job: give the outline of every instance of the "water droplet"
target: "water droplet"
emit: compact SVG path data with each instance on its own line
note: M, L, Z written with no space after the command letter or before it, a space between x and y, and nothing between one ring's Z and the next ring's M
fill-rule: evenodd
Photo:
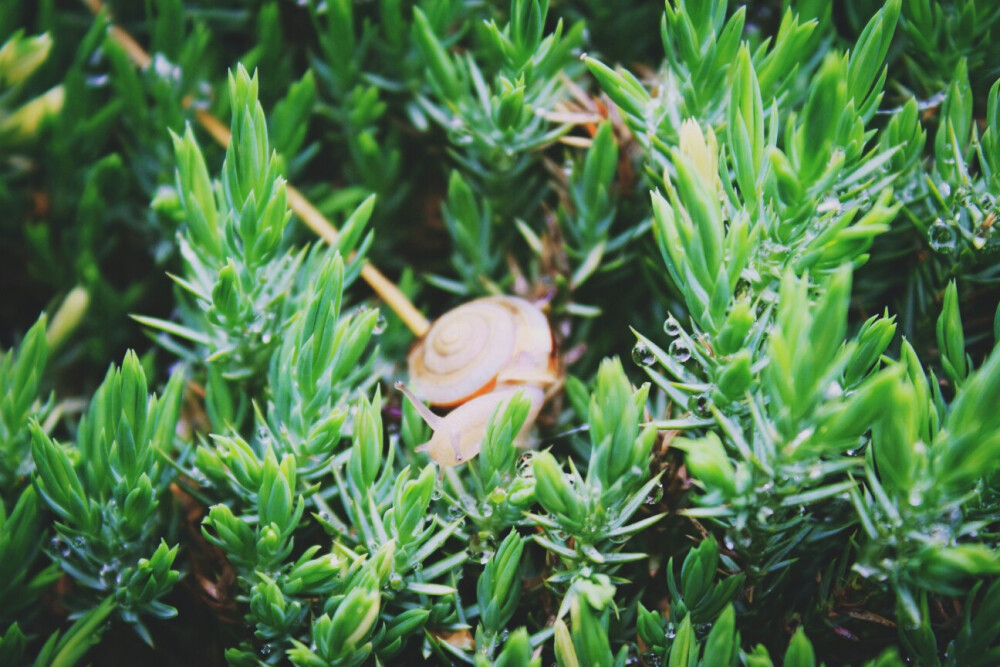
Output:
M703 393L694 398L693 413L699 417L706 418L711 416L712 414L711 410L713 403L711 396L707 393Z
M102 74L89 76L85 78L85 83L88 87L97 88L101 88L107 85L109 81L109 76L105 73Z
M654 505L660 502L663 496L663 484L657 483L643 501L647 505Z
M501 504L506 501L508 494L505 488L497 487L490 493L489 498L490 502L497 505Z
M669 354L677 363L685 363L691 358L692 354L690 346L684 340L677 339L672 342L669 348Z
M839 213L841 209L841 203L838 198L831 196L826 198L818 205L817 210L821 214L830 212Z
M662 658L658 653L652 652L646 652L642 658L644 663L649 667L660 667L662 663Z
M474 140L473 135L468 133L463 133L458 135L454 139L454 143L460 146L468 146L472 144Z
M449 507L447 511L447 516L450 521L454 521L458 519L463 517L464 512L460 507L452 505L454 506Z
M380 335L386 330L387 324L387 320L383 314L379 313L379 314L376 320L372 331L373 335Z
M116 568L110 564L104 564L99 571L99 582L102 587L107 588L112 580L111 574L115 572Z
M502 171L508 171L514 168L515 164L516 164L517 152L510 148L504 148L496 158L495 163L496 168Z
M431 500L436 501L440 500L443 496L443 490L439 485L435 485L434 489L432 491Z
M979 228L973 237L972 242L973 247L977 250L984 248L988 241L989 233L987 229Z
M50 542L50 549L53 553L57 553L63 557L68 557L70 554L70 550L67 544L59 537L55 535Z
M491 517L494 512L493 506L489 501L482 503L481 510L481 515L485 518Z
M948 526L938 523L931 527L930 534L931 539L941 544L947 544L951 542L951 532Z
M748 298L751 292L752 286L751 282L742 276L738 279L734 291L734 300L742 300Z
M258 652L261 658L266 659L273 653L274 649L274 645L269 643L261 646Z
M405 584L403 577L399 573L393 572L389 578L389 585L392 590L397 591L401 590Z
M664 331L668 336L675 337L679 335L681 331L681 325L671 314L664 323Z
M769 239L767 239L762 243L761 248L763 255L773 258L781 258L789 252L789 248L786 246Z
M928 234L928 243L933 250L940 253L950 253L956 247L956 233L954 228L949 224L939 219L930 227Z
M642 341L637 341L632 350L632 358L634 363L641 367L646 367L652 365L655 361L655 357L651 349Z
M956 189L956 199L961 206L969 206L972 199L973 192L970 186L964 183Z
M182 73L180 67L174 64L162 54L158 53L153 57L153 70L159 77L172 83L176 83L180 81Z
M490 532L482 531L477 534L476 538L470 546L469 551L472 558L482 564L488 563L495 553L496 549L496 539Z
M952 189L950 184L946 182L941 182L943 183L938 184L938 190L942 197L942 198L947 199L951 195ZM953 160L950 160L951 164L955 164Z

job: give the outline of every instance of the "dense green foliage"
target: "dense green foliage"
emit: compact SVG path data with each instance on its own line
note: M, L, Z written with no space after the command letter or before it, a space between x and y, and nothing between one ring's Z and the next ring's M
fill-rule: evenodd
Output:
M94 16L85 5L0 0L0 461L0 664L188 664L760 665L869 664L986 665L1000 663L1000 263L1000 40L1000 9L991 0L788 1L667 0L664 8L625 0L412 1L115 2ZM358 279L367 261L385 270L427 315L487 294L516 294L542 304L553 327L564 375L535 425L536 450L516 448L528 402L514 399L493 415L476 459L443 470L416 448L430 437L415 408L391 387L404 376L412 332ZM322 244L289 207L300 191L341 230L335 245ZM220 150L197 122L205 112L230 120L231 142ZM153 54L142 66L116 25Z

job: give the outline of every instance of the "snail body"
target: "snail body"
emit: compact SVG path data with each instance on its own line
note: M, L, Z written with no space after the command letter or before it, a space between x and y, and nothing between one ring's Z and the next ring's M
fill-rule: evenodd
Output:
M520 390L530 402L529 414L517 438L518 445L524 446L531 428L545 400L545 388L556 382L553 339L551 329L544 314L530 302L516 297L495 296L478 299L449 311L434 323L425 337L416 344L408 357L411 389L397 382L397 386L411 401L434 432L433 438L417 449L428 453L441 466L459 465L477 455L491 415ZM446 416L437 415L424 405L423 400L438 408L453 408Z
M532 426L544 402L544 391L534 386L509 387L478 396L457 407L445 416L436 415L428 408L400 382L396 385L411 401L427 424L431 427L433 434L430 440L417 447L416 451L426 452L439 465L447 467L459 465L475 457L479 452L491 416L516 394L521 391L530 402L530 407L526 420L515 440L520 446L526 443Z

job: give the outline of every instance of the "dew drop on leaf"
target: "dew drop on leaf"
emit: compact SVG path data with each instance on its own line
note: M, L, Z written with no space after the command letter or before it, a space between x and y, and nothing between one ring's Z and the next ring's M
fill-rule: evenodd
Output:
M711 416L711 410L713 403L711 396L707 393L703 393L694 398L693 411L697 416L704 418Z
M655 361L655 356L648 346L643 341L638 341L632 349L632 358L635 364L641 367L646 367L652 365Z
M949 224L939 219L930 227L928 234L928 243L933 250L940 253L950 253L956 247L956 234L954 228Z
M838 198L831 196L826 198L818 205L817 210L820 214L829 212L838 213L841 209L841 204Z
M117 569L110 564L104 564L99 571L99 581L102 587L107 588L111 584L112 578L110 575Z
M675 337L679 335L681 331L680 323L671 315L666 320L664 324L664 331L668 336Z
M380 313L377 318L373 327L372 333L377 336L382 334L386 329L387 325L387 321L384 315Z
M657 483L643 501L647 505L654 505L660 502L663 496L663 484Z
M692 354L690 347L685 341L677 339L672 342L669 348L669 354L677 363L685 363L691 358Z

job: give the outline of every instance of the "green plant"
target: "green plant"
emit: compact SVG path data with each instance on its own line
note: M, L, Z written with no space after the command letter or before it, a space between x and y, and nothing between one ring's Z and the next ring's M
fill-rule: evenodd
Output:
M994 664L1000 651L997 469L1000 317L995 225L1000 184L1000 92L993 35L1000 12L977 0L750 4L668 0L662 10L623 2L318 1L87 3L79 8L0 0L0 264L4 264L0 376L0 663L398 664L555 665ZM491 414L474 458L442 468L420 447L431 438L418 407L393 390L426 323L399 309L439 314L471 297L505 293L536 302L550 321L556 352L548 364L545 402L516 393ZM398 279L399 293L388 290L376 264Z

